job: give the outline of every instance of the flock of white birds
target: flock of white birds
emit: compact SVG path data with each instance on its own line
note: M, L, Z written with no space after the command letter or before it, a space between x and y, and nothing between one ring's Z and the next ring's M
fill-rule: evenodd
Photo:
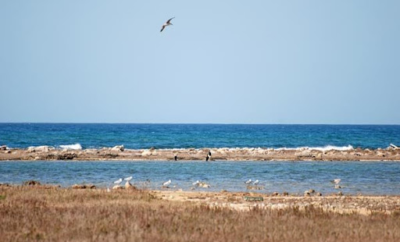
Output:
M193 184L192 190L197 187L209 188L212 187L208 184L204 182L198 180L192 183L192 186ZM123 178L125 179L119 178L118 180L114 181L114 184L117 185L121 184L124 179L128 184L133 178L133 176L130 176L130 177ZM249 179L243 183L247 184L245 185L248 186L252 185L257 186L260 184L259 180L252 181L254 180L251 179ZM338 178L333 180L330 182L335 184L335 189L339 189L342 188L339 184L341 181L342 180ZM162 188L169 188L172 182L170 178L169 180L162 183ZM107 190L110 191L109 187Z

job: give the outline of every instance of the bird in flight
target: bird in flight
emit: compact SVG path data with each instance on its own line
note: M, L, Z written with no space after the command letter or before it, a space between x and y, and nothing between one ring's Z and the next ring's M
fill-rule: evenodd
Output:
M165 28L166 27L170 25L172 25L172 23L170 21L176 17L172 17L174 18L171 18L168 20L163 24L161 29L160 32L162 32Z

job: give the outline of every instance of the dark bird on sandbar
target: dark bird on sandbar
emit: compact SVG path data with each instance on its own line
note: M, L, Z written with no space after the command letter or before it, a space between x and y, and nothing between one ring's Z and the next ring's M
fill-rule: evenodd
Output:
M176 17L172 17L174 18L171 18L165 22L162 26L161 30L159 31L161 32L168 26L173 25L170 21Z
M175 162L176 160L177 162L178 157L176 154L174 157Z

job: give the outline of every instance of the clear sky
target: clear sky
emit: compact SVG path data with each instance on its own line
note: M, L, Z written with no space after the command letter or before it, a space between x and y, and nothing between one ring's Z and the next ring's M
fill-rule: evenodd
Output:
M207 123L316 124L400 124L400 0L256 0L252 1L224 0L181 1L89 0L0 0L0 122L56 122ZM160 34L161 25L172 16L172 24Z

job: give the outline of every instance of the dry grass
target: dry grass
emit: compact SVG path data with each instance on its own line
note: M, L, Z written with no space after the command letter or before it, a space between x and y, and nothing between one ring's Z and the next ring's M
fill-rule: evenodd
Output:
M49 241L400 241L400 216L397 212L391 215L377 214L366 216L357 214L343 215L325 212L319 209L309 208L304 211L294 208L279 210L264 210L256 208L248 212L240 212L221 208L213 209L208 206L185 202L173 202L156 199L150 192L140 191L115 191L108 193L102 190L45 189L41 187L0 187L0 241L34 241L38 240Z

